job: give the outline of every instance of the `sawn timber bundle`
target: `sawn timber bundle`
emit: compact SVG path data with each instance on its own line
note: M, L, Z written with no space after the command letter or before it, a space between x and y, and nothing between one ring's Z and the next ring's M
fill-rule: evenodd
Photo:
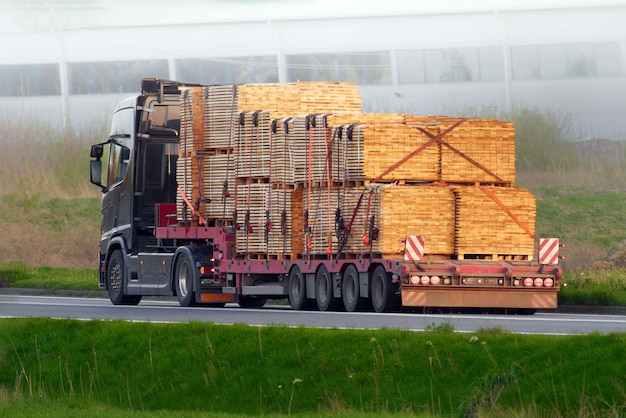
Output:
M487 119L362 113L360 96L356 85L345 83L309 83L257 84L190 88L181 93L181 127L177 180L180 187L177 215L180 223L188 225L206 223L235 226L236 252L255 258L343 257L384 255L401 257L406 234L424 235L426 255L452 258L529 259L534 255L535 198L528 190L515 188L515 131L510 122Z

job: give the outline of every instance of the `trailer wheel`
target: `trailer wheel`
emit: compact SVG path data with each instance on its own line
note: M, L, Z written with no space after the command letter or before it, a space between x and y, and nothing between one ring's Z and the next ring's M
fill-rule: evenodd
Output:
M379 265L374 270L371 276L370 283L372 305L376 312L385 312L397 310L399 306L399 299L396 294L397 285L394 285L388 277L384 267Z
M188 254L182 251L176 265L174 281L175 279L175 288L177 300L182 307L187 307L196 305L195 297L195 293L193 290L193 262Z
M327 268L322 264L318 269L315 280L316 287L316 291L315 293L317 306L320 311L336 310L338 302L338 299L334 298L333 291L332 275L329 273Z
M363 309L364 299L360 297L359 276L357 269L354 265L349 265L344 271L342 275L342 294L343 304L346 311L351 312Z
M141 296L137 295L124 295L124 288L126 281L124 259L122 252L119 250L115 250L110 256L107 267L107 287L109 298L114 305L137 305L141 300Z
M312 300L307 299L306 285L306 281L304 276L298 266L294 266L290 272L288 280L288 297L291 307L295 310L309 310L312 306Z

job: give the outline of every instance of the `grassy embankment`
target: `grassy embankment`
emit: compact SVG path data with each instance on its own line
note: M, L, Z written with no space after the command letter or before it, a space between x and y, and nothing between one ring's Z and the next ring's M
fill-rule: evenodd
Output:
M451 325L441 326L422 333L385 330L361 330L313 329L278 327L259 328L243 325L221 326L204 323L174 324L142 324L96 321L14 320L0 320L0 416L45 416L119 416L130 411L144 417L159 412L181 417L194 412L201 416L229 413L252 416L293 415L299 416L392 415L398 416L523 417L561 416L598 417L622 416L626 411L625 355L626 334L603 336L522 336L494 330L484 330L470 334L453 334Z

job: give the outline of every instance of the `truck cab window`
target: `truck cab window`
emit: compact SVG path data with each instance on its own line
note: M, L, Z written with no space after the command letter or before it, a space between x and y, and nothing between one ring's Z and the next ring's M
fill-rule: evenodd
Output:
M129 162L128 159L130 154L129 149L121 145L114 143L110 143L110 149L105 148L105 155L108 150L108 168L103 171L103 181L106 177L106 182L102 182L108 187L110 187L122 181L125 177Z

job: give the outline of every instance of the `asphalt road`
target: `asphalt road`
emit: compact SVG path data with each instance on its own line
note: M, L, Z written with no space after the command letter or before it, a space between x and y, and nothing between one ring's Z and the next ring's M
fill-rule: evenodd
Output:
M471 332L481 329L497 329L518 333L558 335L626 332L626 315L549 313L540 312L532 316L521 316L457 314L421 314L409 312L380 314L371 312L358 312L354 313L338 312L295 311L285 306L270 306L259 309L245 309L233 304L222 308L182 308L173 300L144 300L137 306L113 306L108 299L94 298L0 294L0 318L38 317L69 318L84 320L100 319L173 323L179 322L200 321L222 324L244 323L255 326L277 325L334 328L372 329L385 328L419 331L449 323L457 332Z

